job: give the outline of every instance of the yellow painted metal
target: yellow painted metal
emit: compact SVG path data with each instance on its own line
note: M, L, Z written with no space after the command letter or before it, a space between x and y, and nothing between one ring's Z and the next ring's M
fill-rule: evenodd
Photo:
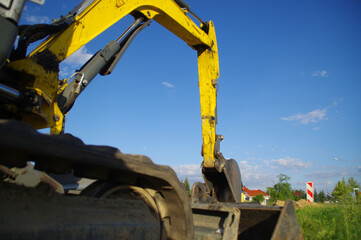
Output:
M212 40L212 48L200 49L198 51L198 58L199 80L200 99L201 109L202 131L203 140L202 147L202 153L204 160L203 167L208 168L213 168L216 158L214 153L215 147L216 134L215 129L216 121L217 87L217 80L219 77L219 68L218 53L216 37L214 25L212 21L209 24L209 36Z
M168 0L145 0L141 1L127 0L96 0L77 16L74 23L69 26L66 30L59 34L50 37L36 48L29 56L33 56L36 54L47 50L56 56L59 62L61 62L81 47L93 39L102 32L121 19L128 14L138 15L143 14L146 18L155 20L177 36L184 40L187 44L193 48L202 45L210 47L212 44L212 39L187 16L185 11L180 8L174 1ZM54 128L59 123L49 120L47 125L34 123L38 127L50 127ZM45 112L48 119L55 115L60 115L56 113L57 105L51 108L54 112ZM45 91L54 94L58 90L59 86L52 86L52 88ZM33 66L38 67L37 63L33 62ZM45 74L41 79L46 79ZM55 98L51 97L52 101ZM64 117L61 114L61 119Z
M53 117L54 122L53 126L50 129L50 133L53 134L59 134L63 132L64 124L64 116L58 106L57 102L55 102L53 103L54 119Z
M209 29L208 33L203 30L192 21L187 15L186 10L181 9L173 0L97 0L90 4L85 10L75 17L75 22L71 24L68 28L61 33L51 37L38 46L29 56L33 56L44 51L50 52L56 56L59 62L61 62L77 50L115 23L127 15L130 14L136 17L142 16L148 19L153 19L183 40L191 47L197 50L198 54L199 82L203 140L202 149L202 154L204 159L203 166L207 168L213 168L216 158L214 154L216 137L215 131L216 117L217 80L219 76L218 54L216 37L213 22L209 22ZM58 133L62 127L59 121L49 121L48 127L52 127L52 133ZM48 116L58 115L59 112L56 104L52 102L52 112ZM52 86L51 92L55 94L60 86ZM60 119L62 123L63 116L61 113Z
M144 0L140 1L128 0L117 1L111 0L96 0L76 17L74 23L61 33L50 38L33 51L30 55L44 51L46 48L56 55L60 62L63 60L121 19L129 14L136 15L140 13L149 19L153 19L182 39L190 46L193 47L200 45L204 45L211 46L212 41L206 33L197 26L175 2L170 0Z
M19 60L7 64L7 68L20 74L16 76L21 80L20 91L33 91L34 96L38 97L41 104L38 106L34 107L30 110L31 114L27 112L22 113L22 117L23 121L28 123L37 129L49 127L52 127L58 124L55 119L63 119L63 114L55 109L58 109L56 98L57 100L58 76L58 72L51 71L44 69L44 67L36 63L38 61L31 57Z

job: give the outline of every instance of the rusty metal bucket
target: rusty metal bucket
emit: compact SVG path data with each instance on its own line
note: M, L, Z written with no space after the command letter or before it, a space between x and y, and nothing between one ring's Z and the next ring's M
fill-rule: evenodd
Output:
M212 168L203 168L202 171L203 178L205 182L208 191L212 197L216 199L220 202L241 202L241 191L242 187L241 180L241 175L239 167L235 159L222 159L220 166Z
M293 201L287 200L284 207L272 206L263 206L256 203L228 203L216 201L206 193L206 187L201 183L196 183L192 188L192 206L193 218L195 229L195 239L255 239L259 240L268 239L275 240L282 239L299 240L303 239L303 235L297 221Z

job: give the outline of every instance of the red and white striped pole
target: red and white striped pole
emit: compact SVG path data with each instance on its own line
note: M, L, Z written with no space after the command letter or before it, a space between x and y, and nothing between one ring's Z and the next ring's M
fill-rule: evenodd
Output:
M306 182L307 197L307 201L310 202L314 202L314 193L313 182Z

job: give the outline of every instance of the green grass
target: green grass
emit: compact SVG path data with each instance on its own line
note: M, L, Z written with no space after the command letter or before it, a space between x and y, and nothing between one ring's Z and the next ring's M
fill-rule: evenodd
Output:
M361 205L349 204L351 205L337 204L323 204L319 207L308 207L296 210L297 219L304 235L304 239L315 239L319 240L324 239L342 239L357 240L361 239Z

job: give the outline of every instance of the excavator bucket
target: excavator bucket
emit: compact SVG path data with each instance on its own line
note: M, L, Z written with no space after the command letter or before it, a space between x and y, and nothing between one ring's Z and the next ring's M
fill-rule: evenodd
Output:
M298 224L296 216L293 201L287 200L284 207L270 206L262 206L255 203L221 203L216 201L205 192L206 189L203 183L194 183L192 190L192 207L195 235L195 239L257 239L261 240L266 239L276 240L281 239L291 239L302 240L303 236Z
M224 161L222 168L203 168L203 176L205 184L199 182L194 184L192 188L192 206L193 218L195 229L195 239L270 239L274 240L279 239L304 239L298 224L296 216L293 201L287 200L284 207L272 206L263 206L256 203L241 203L241 188L242 188L240 171L237 162L232 159Z
M203 178L206 184L208 190L211 194L211 196L215 198L221 202L241 202L241 187L242 189L241 180L241 175L239 167L237 163L234 159L226 159L220 168L203 168L202 172Z

